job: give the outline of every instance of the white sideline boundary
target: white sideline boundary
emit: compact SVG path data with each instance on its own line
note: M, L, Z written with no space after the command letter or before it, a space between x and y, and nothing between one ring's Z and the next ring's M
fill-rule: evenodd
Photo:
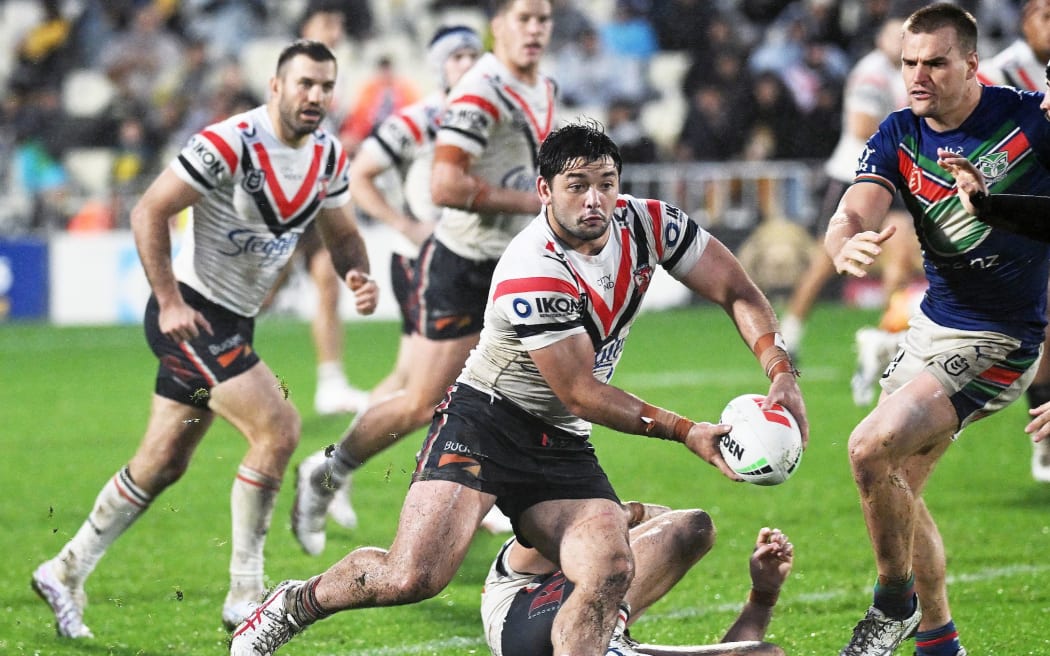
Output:
M463 653L487 656L488 650L481 633L480 616L477 637L454 636L424 643L338 652L342 656L410 656L429 655L444 649L462 649ZM1030 578L1050 571L1050 565L1013 565L960 573L946 577L949 584L984 581L1021 577ZM789 596L782 600L782 605L803 605L856 596L861 610L866 607L865 594L870 593L870 588L856 589L841 588L823 592ZM694 609L682 609L666 612L649 611L646 615L647 620L698 618L710 613L732 612L741 608L744 602L740 600ZM336 656L333 652L317 656Z

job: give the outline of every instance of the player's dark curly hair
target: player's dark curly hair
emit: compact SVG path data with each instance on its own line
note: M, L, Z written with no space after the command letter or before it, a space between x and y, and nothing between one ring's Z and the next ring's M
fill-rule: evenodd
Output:
M622 169L622 159L617 145L604 131L600 124L595 121L569 124L550 133L539 148L538 161L539 175L551 183L556 175L563 172L576 161L592 162L608 157L613 160L617 173L620 174Z
M329 61L336 62L336 58L333 52L324 44L315 40L301 39L297 39L284 48L279 55L276 68L278 76L285 64L294 57L298 55L304 55L316 62L324 62Z

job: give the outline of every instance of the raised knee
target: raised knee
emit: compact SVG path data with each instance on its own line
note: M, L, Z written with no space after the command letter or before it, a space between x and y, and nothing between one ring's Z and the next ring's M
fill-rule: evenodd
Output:
M707 512L699 509L685 510L686 518L676 533L676 544L681 556L698 559L707 554L715 544L716 532L713 520Z

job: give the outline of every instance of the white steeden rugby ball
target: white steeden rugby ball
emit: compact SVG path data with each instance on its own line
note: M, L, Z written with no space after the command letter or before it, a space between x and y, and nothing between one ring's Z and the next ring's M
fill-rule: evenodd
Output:
M796 420L786 408L776 403L771 409L763 411L760 406L766 397L758 394L745 394L732 399L726 406L721 415L721 423L732 425L731 432L721 437L719 445L721 453L728 465L745 480L753 484L766 486L777 485L787 480L798 467L802 456L802 437Z

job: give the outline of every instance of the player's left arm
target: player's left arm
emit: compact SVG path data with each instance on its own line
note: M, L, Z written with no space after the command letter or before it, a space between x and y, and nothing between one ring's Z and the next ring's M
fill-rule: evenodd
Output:
M781 589L793 566L794 546L779 529L763 527L759 532L749 563L749 568L752 584L751 592L740 614L723 638L723 642L748 641L760 641L764 639L775 606Z
M335 269L354 295L356 309L359 314L368 315L374 312L377 304L379 291L377 285L370 275L370 267L368 255L364 240L351 213L353 207L349 202L341 206L321 209L317 217L318 227Z
M721 436L728 432L728 425L695 422L667 410L650 405L638 397L621 389L599 381L593 375L595 353L589 337L584 333L575 333L549 345L529 351L530 356L549 386L570 412L583 419L625 433L650 436L681 442L694 453L736 482L742 480L727 464L719 451L718 442Z
M729 250L717 238L711 237L699 260L680 280L693 292L721 306L733 321L745 343L751 347L771 382L765 404L779 403L785 406L796 418L803 437L803 445L808 444L808 422L804 401L796 380L798 373L786 352L776 338L778 327L775 313L768 300Z

